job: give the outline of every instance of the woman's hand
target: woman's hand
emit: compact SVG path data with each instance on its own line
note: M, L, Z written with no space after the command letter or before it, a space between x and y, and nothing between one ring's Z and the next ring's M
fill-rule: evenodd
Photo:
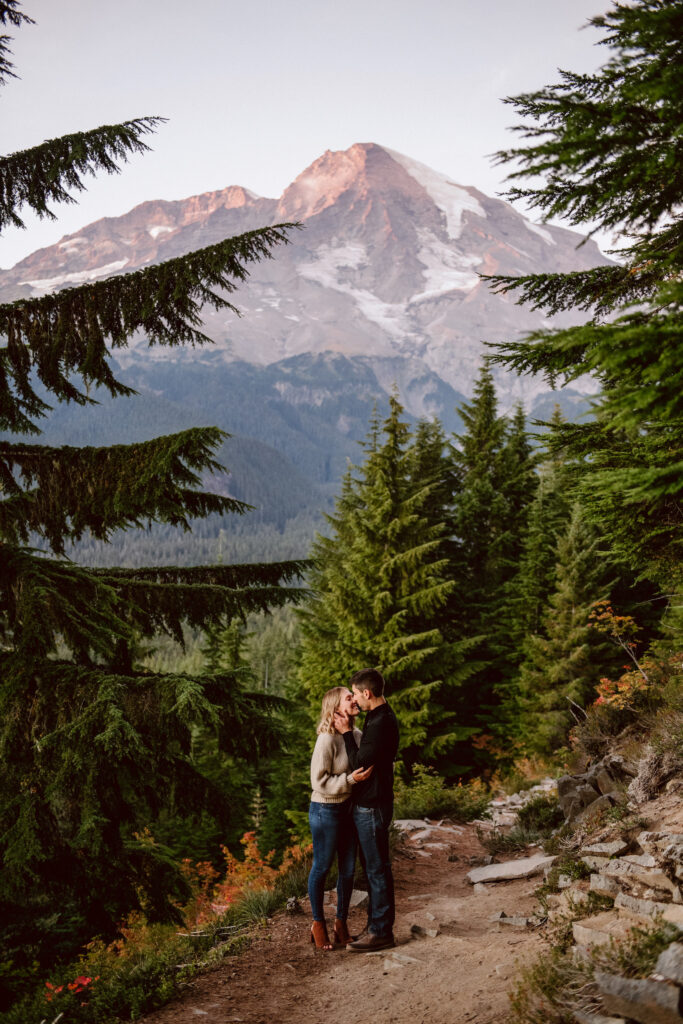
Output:
M338 710L334 712L333 724L336 732L343 735L344 733L352 731L352 723L349 715L338 709Z
M352 777L355 783L361 782L366 780L371 774L373 770L374 766L370 765L367 769L362 767L358 768L352 773Z

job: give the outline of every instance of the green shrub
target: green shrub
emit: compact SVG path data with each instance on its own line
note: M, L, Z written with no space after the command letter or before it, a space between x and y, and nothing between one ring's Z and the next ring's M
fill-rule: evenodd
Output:
M256 923L264 923L278 908L282 902L281 896L273 889L262 888L245 892L242 897L236 905L234 914L230 914L230 920L245 926Z
M407 783L398 777L395 784L395 802L394 817L399 818L425 818L448 817L458 821L467 821L484 816L491 796L483 783L478 780L454 786L447 786L445 781L432 767L416 764L413 769L413 778Z
M564 823L564 816L556 797L540 794L532 799L519 810L517 815L520 828L537 833L537 838L544 838L548 836L558 827Z
M534 831L520 828L515 826L511 828L509 832L504 832L498 829L490 831L485 831L481 828L477 828L477 835L480 843L492 856L505 855L526 850L526 848L537 843L539 835Z

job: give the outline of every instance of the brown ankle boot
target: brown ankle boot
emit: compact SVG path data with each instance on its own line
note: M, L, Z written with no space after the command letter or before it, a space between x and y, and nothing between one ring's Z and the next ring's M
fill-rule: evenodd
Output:
M334 932L335 942L340 945L345 945L353 940L353 937L349 933L346 921L336 917L334 925Z
M314 921L311 927L311 943L314 943L317 949L328 951L332 950L333 947L328 935L326 923L324 921L320 922Z

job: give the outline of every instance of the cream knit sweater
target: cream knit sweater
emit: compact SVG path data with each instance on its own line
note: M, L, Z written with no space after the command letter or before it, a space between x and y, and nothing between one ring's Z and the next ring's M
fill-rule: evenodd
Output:
M311 759L311 784L312 788L311 801L318 803L341 803L349 798L353 782L343 736L337 733L331 734L322 733L318 735ZM354 728L353 733L357 746L360 742L362 732Z

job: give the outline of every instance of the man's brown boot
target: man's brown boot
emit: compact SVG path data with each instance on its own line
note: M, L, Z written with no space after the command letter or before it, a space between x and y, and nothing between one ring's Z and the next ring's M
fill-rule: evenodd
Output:
M364 935L346 946L347 950L360 953L367 952L371 952L393 947L396 945L393 933L383 937L378 936L369 931Z

